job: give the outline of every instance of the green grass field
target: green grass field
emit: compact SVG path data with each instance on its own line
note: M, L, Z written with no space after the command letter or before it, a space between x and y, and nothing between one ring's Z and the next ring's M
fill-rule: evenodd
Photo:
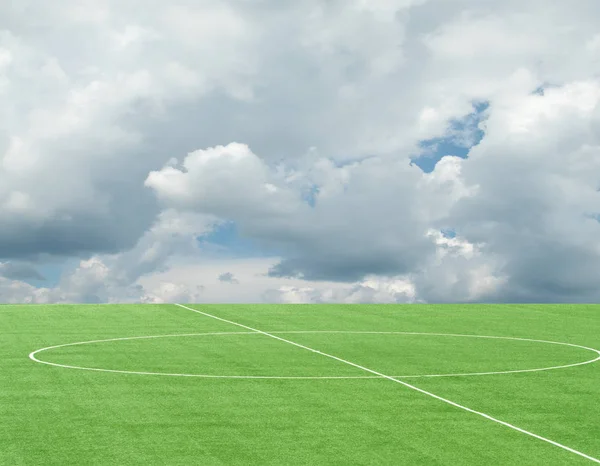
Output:
M592 464L600 455L600 362L588 362L599 357L600 339L600 305L189 305L224 321L178 305L0 305L0 465L42 465L339 464L404 464L411 465L460 464L529 465ZM493 420L497 419L544 438L537 438ZM543 439L550 440L575 451L569 451ZM469 335L509 338L477 338Z

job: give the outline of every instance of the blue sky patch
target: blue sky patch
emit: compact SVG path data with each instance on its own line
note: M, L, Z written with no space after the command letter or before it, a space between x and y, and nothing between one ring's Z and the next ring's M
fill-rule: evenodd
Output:
M79 264L80 260L78 259L70 259L66 260L59 260L55 262L47 262L35 267L37 271L43 279L38 279L34 277L23 279L24 282L36 287L52 288L58 286L61 276L66 272L74 270Z
M312 185L312 186L305 190L302 194L302 198L306 203L312 207L315 207L316 203L316 198L319 192L319 187L316 185Z
M240 235L237 225L233 221L228 221L218 225L210 232L197 238L200 246L204 251L221 257L236 257L240 258L247 257L270 257L274 255L274 251L268 251L255 242Z
M480 128L480 123L485 119L486 111L489 107L489 102L473 103L473 112L458 120L451 121L449 125L446 133L443 137L433 138L421 141L419 145L421 150L418 156L411 158L411 163L416 165L427 173L433 171L437 163L443 156L457 156L463 158L467 158L470 149L481 141L484 135L484 131Z
M456 231L452 228L445 228L440 230L441 234L446 238L450 238L451 239L456 237Z

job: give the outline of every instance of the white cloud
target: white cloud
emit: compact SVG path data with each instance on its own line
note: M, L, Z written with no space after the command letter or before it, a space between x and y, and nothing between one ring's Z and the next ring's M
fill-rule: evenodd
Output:
M54 301L47 288L37 288L22 281L7 279L3 277L0 277L0 294L3 302L12 304L31 303L46 303Z
M0 260L41 263L51 255L78 261L78 267L65 273L56 287L37 289L17 278L2 278L0 297L7 300L251 300L264 299L312 301L596 300L598 278L600 192L600 93L598 49L600 6L596 0L581 0L575 9L563 2L409 0L306 2L187 1L130 0L64 1L55 5L26 0L0 4ZM278 256L249 264L240 259L224 268L199 247L196 238L223 220L234 220L240 233ZM447 156L427 175L408 163L422 140L448 136L465 144L473 143L477 128L486 134L465 160ZM490 103L479 129L469 119L461 130L450 124L474 112L473 102ZM240 279L233 298L231 285L217 280L225 272ZM189 281L181 273L193 265L204 271ZM444 228L455 229L457 237L451 240L435 233Z
M359 282L349 285L328 286L321 283L301 286L294 286L286 285L273 289L266 290L262 296L265 301L269 302L294 304L335 303L346 303L350 304L363 303L411 303L416 302L416 292L413 284L408 279L395 278L371 277Z
M520 102L492 113L488 122L486 137L463 166L464 183L468 186L478 186L475 195L456 203L450 217L468 240L485 244L482 250L487 257L498 256L504 262L502 269L507 278L506 285L496 290L496 299L519 300L574 300L581 301L598 299L597 281L600 277L594 264L598 261L600 224L589 215L600 210L600 180L598 176L600 165L600 136L592 123L598 119L598 91L600 83L587 80L546 90L545 95L524 97Z
M201 300L202 296L203 287L199 285L192 289L190 289L182 285L168 282L161 282L157 288L143 294L140 298L140 302L145 303L181 303L198 302Z

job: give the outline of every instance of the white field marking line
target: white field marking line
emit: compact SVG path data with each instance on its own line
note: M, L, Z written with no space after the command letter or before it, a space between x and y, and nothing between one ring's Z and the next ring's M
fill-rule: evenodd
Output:
M394 382L455 407L480 416L524 434L545 442L584 458L596 463L600 464L600 459L591 456L550 439L546 438L484 413L467 407L447 399L403 381L344 359L338 357L300 344L257 329L232 321L218 317L177 303L176 305L187 310L252 331L257 332L269 337L326 357L330 358Z
M171 374L151 372L128 371L86 367L67 365L45 361L36 358L36 354L41 352L64 347L98 343L132 340L174 337L196 336L203 335L209 336L216 335L255 334L259 332L210 332L212 333L192 334L179 334L148 336L126 337L77 342L51 346L39 349L34 351L29 354L29 359L38 363L64 368L86 370L102 372L106 372L130 374L151 375L187 376L192 376L201 377L201 375L183 374Z
M397 378L443 377L473 376L484 375L493 375L514 373L533 372L545 371L573 367L592 363L600 361L600 350L576 344L544 340L513 337L491 336L482 335L462 334L429 333L415 332L396 332L374 331L321 331L299 331L271 332L275 334L314 333L323 333L366 334L390 334L432 336L465 337L491 339L498 339L553 344L574 347L591 351L599 355L596 358L576 363L565 365L553 366L541 368L501 371L478 372L470 373L442 374L407 375L403 376L390 376Z
M86 370L92 370L100 372L110 372L126 374L213 378L256 379L302 379L307 380L330 379L380 379L380 376L278 376L222 375L134 371L99 368L93 368L48 362L36 358L36 354L49 350L64 347L88 344L131 340L199 336L239 335L261 334L257 332L214 332L187 334L173 334L149 336L126 337L87 341L63 344L40 349L30 353L29 358L36 362L63 368ZM588 364L600 360L600 351L583 346L567 343L511 337L491 336L460 334L384 331L345 331L309 330L307 331L275 331L269 333L276 334L371 334L431 336L466 337L511 340L552 344L576 347L594 352L599 355L595 359L566 365L541 368L504 371L497 371L470 373L442 374L398 375L394 375L390 377L399 378L453 377L467 376L492 375L525 372L535 372L565 368Z
M187 377L241 379L333 379L345 378L353 379L378 378L380 377L359 376L355 377L335 376L255 376L233 375L213 375L197 374L133 371L86 367L61 364L38 359L35 355L41 352L64 347L107 342L161 338L176 337L199 336L232 335L259 335L262 333L253 331L251 332L215 332L207 333L179 334L148 336L127 337L77 342L51 346L33 351L29 355L29 359L35 362L52 366L70 369L87 370L92 371L125 374Z

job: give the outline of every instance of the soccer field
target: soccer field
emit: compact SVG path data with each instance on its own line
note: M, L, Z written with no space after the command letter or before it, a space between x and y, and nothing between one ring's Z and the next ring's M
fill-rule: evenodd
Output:
M0 305L0 465L160 464L164 465L215 464L405 464L409 465L462 464L595 464L600 454L600 305L161 305Z

